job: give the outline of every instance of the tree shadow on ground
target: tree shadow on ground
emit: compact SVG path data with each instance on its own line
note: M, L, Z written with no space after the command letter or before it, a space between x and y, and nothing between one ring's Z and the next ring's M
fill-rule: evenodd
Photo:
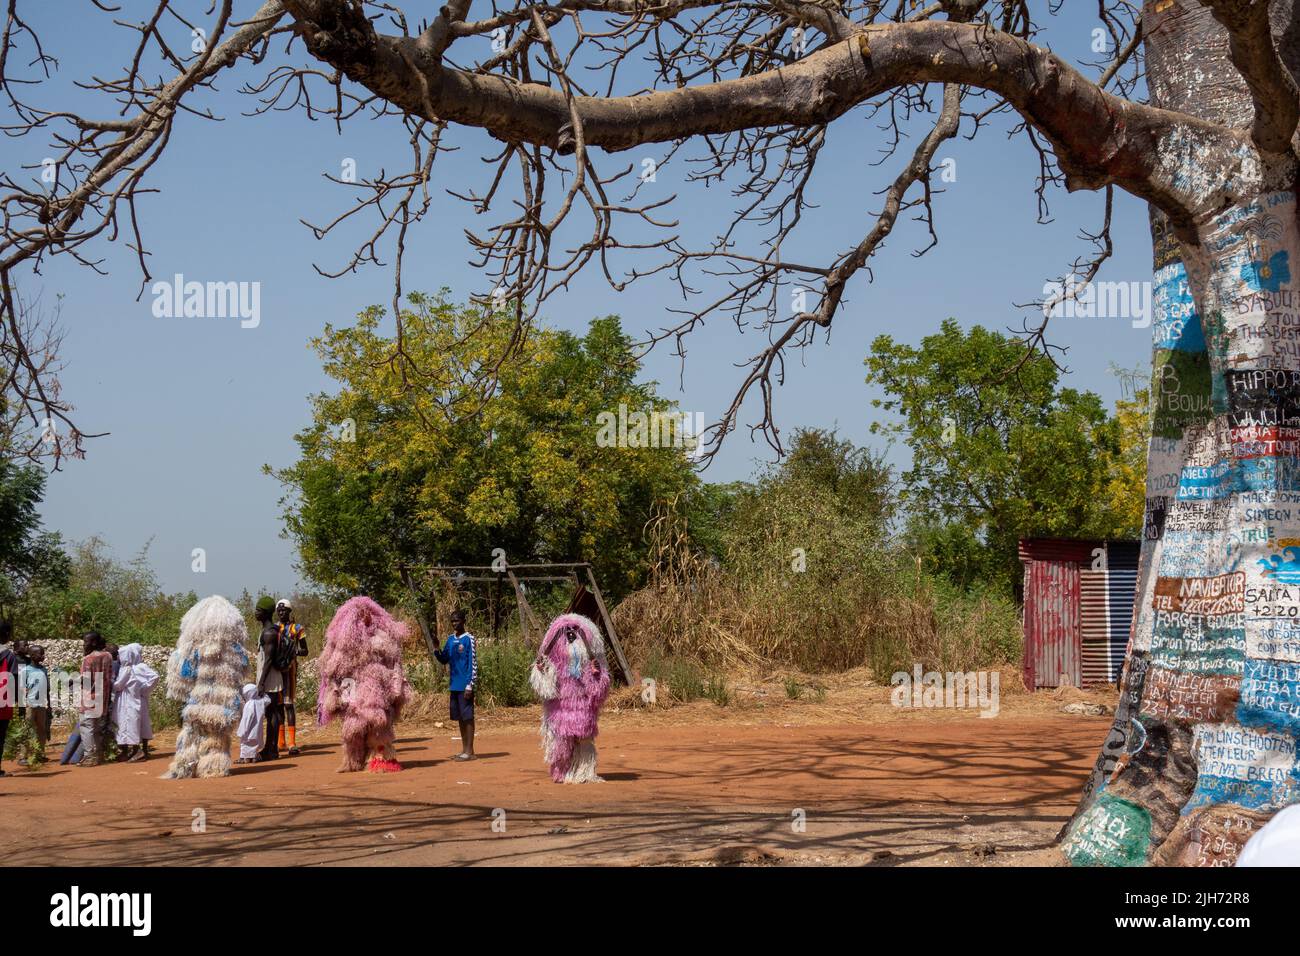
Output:
M605 770L606 785L537 790L535 773L520 773L519 805L460 800L455 787L414 774L412 794L377 793L364 774L341 775L340 787L194 794L159 793L159 813L98 817L94 826L32 849L31 864L234 865L242 864L313 865L624 863L745 862L726 855L728 848L761 846L776 859L865 861L888 849L875 865L913 863L975 845L981 854L1046 847L1071 812L1092 751L1025 736L954 742L885 737L876 733L854 740L810 732L759 750L751 742L697 741L674 749L672 762L647 753L635 771ZM208 819L206 833L191 833L188 823L192 803L201 803ZM402 759L408 769L454 761ZM238 775L289 765L262 764L241 768Z

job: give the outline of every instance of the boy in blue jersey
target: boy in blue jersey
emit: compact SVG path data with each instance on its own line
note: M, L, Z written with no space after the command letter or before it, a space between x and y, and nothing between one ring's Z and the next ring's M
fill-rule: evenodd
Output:
M477 677L477 657L474 637L465 630L466 614L461 610L454 610L450 616L455 633L449 637L443 649L435 652L436 659L450 667L450 718L458 721L463 749L454 759L463 761L474 759L474 687Z

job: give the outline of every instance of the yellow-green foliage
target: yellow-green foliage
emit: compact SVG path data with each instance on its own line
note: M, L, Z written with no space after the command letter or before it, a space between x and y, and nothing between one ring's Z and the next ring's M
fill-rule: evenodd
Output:
M500 548L512 564L532 560L590 560L597 564L604 590L616 597L638 582L645 569L643 528L655 500L671 497L696 482L685 448L611 447L597 441L599 416L620 409L671 411L671 404L655 395L653 383L637 383L638 363L616 317L593 320L584 336L537 327L521 335L512 316L454 304L442 295L411 295L400 345L382 331L383 309L369 309L347 327L329 326L313 344L337 390L312 398L313 424L296 437L302 453L297 465L276 473L290 492L284 502L287 529L298 545L302 567L311 579L337 592L364 591L386 604L405 597L398 569L432 563L486 565Z

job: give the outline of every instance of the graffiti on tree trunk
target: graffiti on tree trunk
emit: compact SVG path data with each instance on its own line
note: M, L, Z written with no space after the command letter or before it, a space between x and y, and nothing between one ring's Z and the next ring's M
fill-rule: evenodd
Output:
M1071 863L1089 865L1165 864L1231 866L1245 841L1279 809L1300 799L1300 382L1300 288L1293 277L1300 248L1293 192L1268 192L1246 206L1227 210L1202 228L1200 247L1185 247L1157 235L1153 335L1153 431L1148 460L1147 506L1135 612L1120 706L1063 846Z

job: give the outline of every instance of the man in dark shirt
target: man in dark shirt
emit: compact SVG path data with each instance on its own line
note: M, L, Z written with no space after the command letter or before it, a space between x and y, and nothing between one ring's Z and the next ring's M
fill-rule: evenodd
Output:
M254 613L255 619L261 626L257 660L257 696L268 695L272 701L266 708L266 728L265 743L258 760L270 760L279 758L278 743L279 731L283 717L283 676L275 666L276 651L279 640L279 630L273 618L276 603L268 596L262 596L257 602Z

